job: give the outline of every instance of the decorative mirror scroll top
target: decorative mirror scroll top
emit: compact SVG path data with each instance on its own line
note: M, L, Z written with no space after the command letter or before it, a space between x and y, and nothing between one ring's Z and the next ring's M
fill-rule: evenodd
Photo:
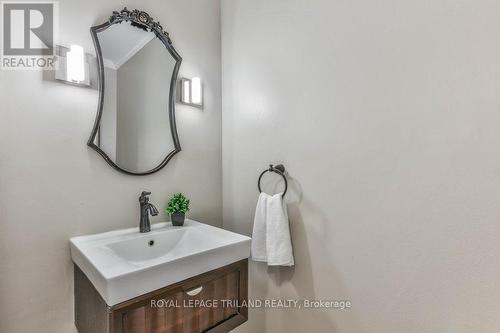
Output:
M159 35L163 35L165 37L169 44L173 44L169 36L169 33L165 31L159 22L154 21L152 17L146 12L135 9L131 11L125 8L119 12L115 10L109 20L110 24L116 23L120 23L124 21L128 21L132 23L145 29L149 29Z

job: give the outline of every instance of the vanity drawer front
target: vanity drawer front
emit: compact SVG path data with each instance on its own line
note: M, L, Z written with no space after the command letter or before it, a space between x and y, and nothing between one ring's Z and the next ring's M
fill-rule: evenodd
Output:
M247 307L240 306L247 300L248 261L244 260L186 280L158 291L142 296L113 308L113 333L199 333L204 332L211 333L228 332L247 320Z
M199 286L184 290L183 299L184 307L183 324L184 332L203 332L212 327L238 314L239 288L240 271L234 271L209 281L201 283Z

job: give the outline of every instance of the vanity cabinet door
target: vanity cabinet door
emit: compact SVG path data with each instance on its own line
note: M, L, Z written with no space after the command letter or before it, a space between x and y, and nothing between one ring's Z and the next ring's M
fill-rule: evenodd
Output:
M199 333L203 332L214 333L228 332L247 320L247 309L244 303L247 299L247 284L248 278L247 267L248 261L244 260L198 276L149 294L140 297L113 308L113 333Z

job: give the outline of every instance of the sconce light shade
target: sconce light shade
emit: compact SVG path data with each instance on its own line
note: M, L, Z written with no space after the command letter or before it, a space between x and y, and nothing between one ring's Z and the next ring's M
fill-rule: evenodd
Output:
M83 47L76 45L72 45L69 49L58 45L58 63L56 69L55 78L60 81L74 85L83 86L90 86L89 64L86 57Z
M68 51L66 55L67 73L67 81L72 82L79 83L85 80L85 69L84 52L83 47L76 45L71 45L69 53Z
M191 79L191 101L193 104L200 105L202 104L202 93L201 82L200 78L196 77L195 77Z
M186 104L190 104L191 102L191 81L188 79L181 79L182 84L181 88L182 92L181 102Z
M194 77L191 79L185 78L181 78L179 86L180 87L178 95L179 97L179 103L196 107L203 108L203 86L199 77Z

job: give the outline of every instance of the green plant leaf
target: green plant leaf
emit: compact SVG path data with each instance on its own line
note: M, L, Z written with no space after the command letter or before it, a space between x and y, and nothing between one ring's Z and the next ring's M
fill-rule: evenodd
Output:
M182 193L175 193L170 199L167 204L167 207L165 208L165 212L169 214L180 213L185 213L189 211L190 207L190 200L185 197Z

